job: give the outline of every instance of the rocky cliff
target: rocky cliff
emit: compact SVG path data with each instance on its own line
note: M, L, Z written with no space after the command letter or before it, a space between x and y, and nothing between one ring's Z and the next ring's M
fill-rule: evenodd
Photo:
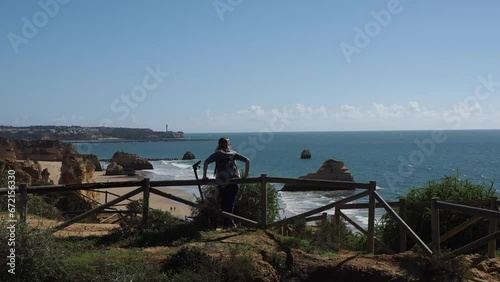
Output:
M353 182L354 180L353 176L343 162L332 159L328 159L330 160L325 161L318 171L313 173L310 173L304 176L300 176L299 178L304 179L327 180L338 181L346 181ZM297 183L295 184L287 184L283 187L282 191L298 191L327 190L332 190L330 185L324 186L326 185L315 184L313 185L309 184Z
M65 154L62 160L61 172L61 176L59 180L59 184L79 184L92 182L93 175L95 170L95 167L90 160L88 160L85 156L69 152Z
M66 151L62 159L61 174L58 184L76 184L89 183L93 182L93 175L95 171L95 166L92 162L87 156L78 154L71 151ZM99 201L100 197L100 193L85 190L75 191L95 201ZM75 198L70 195L75 193L69 193L65 196L74 204L78 204L79 206L83 206L80 200L82 199ZM67 210L70 210L75 207L70 206L73 204L68 204ZM85 202L89 200L84 198Z
M115 162L117 164L121 166L125 169L132 169L136 170L149 169L153 169L152 165L147 159L143 158L136 154L132 154L123 152L121 151L117 151L113 156L111 160L111 162Z
M63 157L64 152L69 151L76 153L76 151L72 144L59 141L51 140L32 141L18 140L10 140L12 141L7 141L10 145L10 147L4 142L5 145L0 145L2 149L0 153L0 158L6 159L10 157L2 157L2 153L5 155L12 155L9 152L13 153L15 157L11 157L11 159L25 160L28 159L36 161L61 161Z
M11 144L7 139L0 137L0 159L5 159L16 160L16 156L13 148Z
M36 161L27 160L22 162L9 159L0 159L0 174L5 175L8 170L15 170L16 183L27 183L29 186L37 184L45 183L49 183L50 180L48 178L49 174L47 170L42 170L40 164Z

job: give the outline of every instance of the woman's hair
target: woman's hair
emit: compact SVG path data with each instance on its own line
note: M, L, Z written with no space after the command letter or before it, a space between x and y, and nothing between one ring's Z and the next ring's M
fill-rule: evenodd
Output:
M216 151L222 151L226 152L230 151L229 144L230 146L229 138L225 137L223 137L218 140L218 145L216 149Z

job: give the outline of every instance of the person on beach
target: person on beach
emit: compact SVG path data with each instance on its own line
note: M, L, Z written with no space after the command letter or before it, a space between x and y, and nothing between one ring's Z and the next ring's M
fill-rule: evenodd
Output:
M208 165L214 162L216 163L215 174L216 181L218 185L220 206L221 210L229 213L233 213L236 197L239 190L239 184L229 184L230 180L234 178L244 178L248 177L250 166L250 160L245 156L231 149L231 143L229 138L224 137L219 139L217 148L213 154L212 154L205 160L203 168L203 179L207 179L207 173ZM236 226L232 219L224 218L223 225L224 228L231 228ZM245 162L245 171L241 177L236 161Z

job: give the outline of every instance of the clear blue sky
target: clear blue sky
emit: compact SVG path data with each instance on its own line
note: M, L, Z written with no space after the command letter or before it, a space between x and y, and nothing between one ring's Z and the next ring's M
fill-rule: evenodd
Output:
M211 1L102 1L54 0L28 1L5 0L0 2L0 88L1 98L0 125L61 125L146 127L162 131L168 123L170 129L188 132L293 131L380 130L415 129L461 129L500 128L500 70L499 1L428 1L424 0L378 1L229 0ZM149 74L157 69L161 72L154 77Z

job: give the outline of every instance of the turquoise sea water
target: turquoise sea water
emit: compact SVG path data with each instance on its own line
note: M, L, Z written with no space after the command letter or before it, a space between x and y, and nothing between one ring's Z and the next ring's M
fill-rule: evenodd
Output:
M225 136L231 138L233 148L251 158L251 175L256 176L263 174L282 177L297 177L318 170L324 161L330 158L343 161L358 182L376 181L379 191L384 198L391 200L407 192L410 187L420 187L430 180L437 180L446 175L456 175L458 170L461 178L468 179L474 182L497 183L500 179L500 130L464 130L462 131L401 131L345 132L240 133L186 134L186 138L193 140L204 138L214 139L210 141L152 142L102 143L81 143L75 144L79 152L96 154L99 158L111 158L114 152L120 150L149 158L181 158L186 151L192 151L198 160L203 160L214 151L219 137ZM348 195L353 192L322 192L290 193L280 192L283 207L290 213L302 212L328 203ZM148 172L152 179L184 179L195 178L191 166L196 161L153 161L154 170ZM307 160L300 159L300 154L304 148L312 151L312 158ZM360 215L359 221L363 222L364 216Z

